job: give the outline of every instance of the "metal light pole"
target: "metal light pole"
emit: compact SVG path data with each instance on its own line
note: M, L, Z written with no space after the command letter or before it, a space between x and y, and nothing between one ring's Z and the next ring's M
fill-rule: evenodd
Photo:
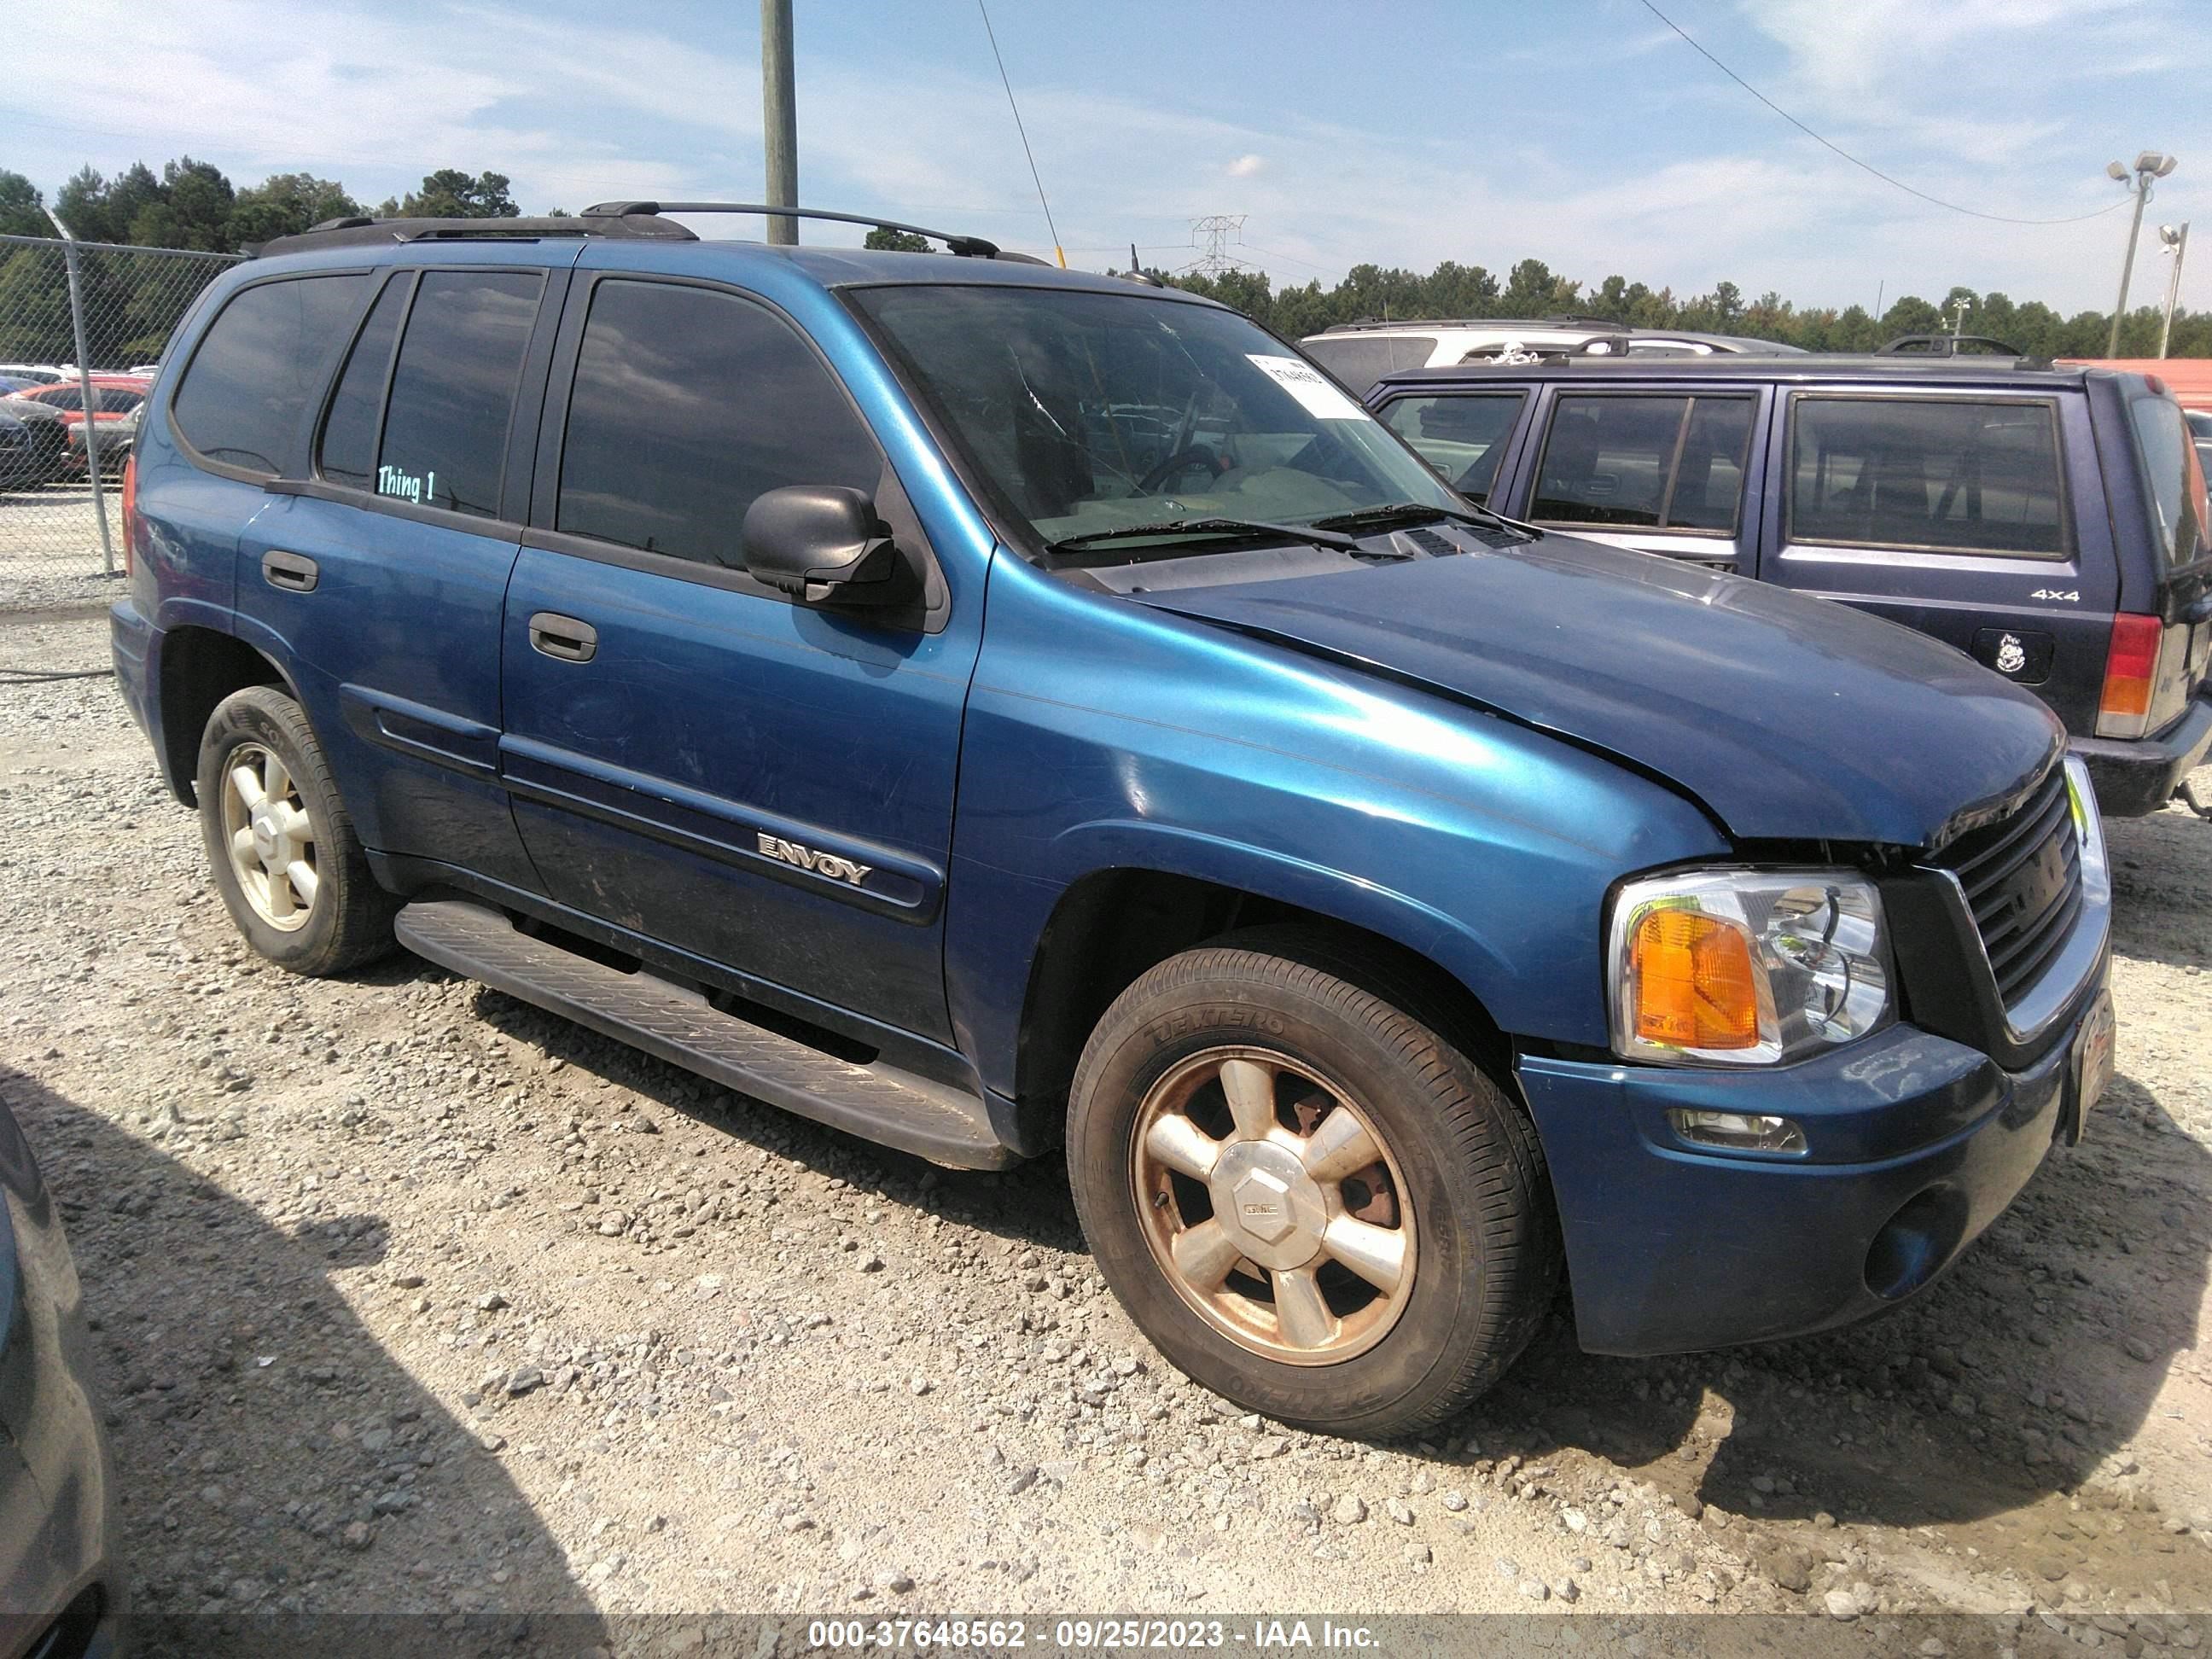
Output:
M2129 238L2126 246L2118 297L2108 336L2107 357L2118 357L2120 327L2125 312L2135 253L2144 207L2149 198L2154 180L2168 176L2177 166L2177 158L2158 152L2145 150L2138 154L2132 168L2118 161L2108 163L2107 175L2128 185L2135 198Z
M762 61L767 204L794 208L799 205L792 0L761 0ZM767 221L768 240L771 245L796 246L799 240L797 219L773 215Z
M2179 227L2161 226L2159 233L2165 251L2172 255L2173 262L2168 283L2160 333L2158 356L2161 359L2167 357L2172 323L2178 299L2179 286L2188 240L2189 224L2185 222Z
M97 443L94 394L90 378L88 349L79 273L79 255L73 234L51 208L41 206L64 243L66 281L70 298L82 407L87 469L100 529L105 574L112 577L115 568L112 537L105 510L105 496Z

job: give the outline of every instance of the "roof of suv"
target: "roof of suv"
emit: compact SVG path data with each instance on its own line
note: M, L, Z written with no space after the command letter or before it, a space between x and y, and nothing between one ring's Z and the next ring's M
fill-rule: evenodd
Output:
M1382 377L1377 385L1419 386L1541 377L1600 381L1688 379L1781 380L1804 382L1838 380L2006 386L2081 386L2089 375L2109 373L2077 365L2056 366L2039 359L1994 356L1941 358L1929 356L1805 354L1770 356L1736 355L1675 358L1578 357L1556 364L1522 365L1470 364L1395 371Z

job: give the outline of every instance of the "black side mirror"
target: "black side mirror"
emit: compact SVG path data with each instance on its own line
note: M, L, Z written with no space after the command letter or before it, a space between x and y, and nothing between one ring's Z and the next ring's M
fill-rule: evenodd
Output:
M896 603L907 597L906 565L868 495L848 486L803 485L776 488L757 497L746 512L742 531L744 568L757 579L809 605L872 605Z

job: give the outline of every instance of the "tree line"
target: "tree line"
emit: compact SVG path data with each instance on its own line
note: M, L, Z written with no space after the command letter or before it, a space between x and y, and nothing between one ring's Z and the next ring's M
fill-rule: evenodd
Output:
M2088 310L2067 315L2044 303L1954 285L1938 301L1903 295L1876 316L1862 306L1800 307L1771 290L1749 301L1732 282L1686 297L1613 274L1592 285L1554 273L1543 261L1528 258L1499 276L1483 266L1445 259L1428 273L1362 263L1327 289L1317 280L1276 288L1265 271L1233 270L1212 276L1153 270L1152 276L1224 301L1292 340L1346 321L1472 318L1595 317L1632 326L1738 334L1784 342L1812 350L1869 351L1900 335L1948 331L1964 303L1964 331L1996 337L2034 356L2103 356L2111 313ZM184 156L156 171L138 161L110 179L88 165L56 191L53 207L80 240L236 253L334 216L513 217L519 214L507 175L445 167L425 175L418 190L365 207L338 182L303 172L276 173L241 190L211 164ZM154 356L181 306L160 301L143 287L87 310L110 313L94 361ZM24 318L32 275L0 246L0 358L68 358L74 348L52 342L51 317ZM0 234L50 237L43 194L25 175L0 167ZM2122 321L2121 355L2148 357L2157 350L2162 268L2145 260L2142 271L2154 302L2135 307ZM2174 356L2212 356L2212 312L2176 311L2169 350ZM869 246L925 249L929 243L903 233L877 229L866 239Z
M1782 342L1814 351L1869 352L1899 336L1951 331L1964 304L1963 332L1997 338L2032 356L2098 358L2106 355L2112 313L2088 310L2066 316L2041 301L2016 301L2004 293L1954 285L1939 301L1903 295L1877 316L1864 307L1799 307L1771 290L1747 301L1736 284L1722 281L1709 293L1684 296L1614 274L1593 285L1555 274L1544 262L1530 258L1512 266L1503 280L1484 267L1445 260L1427 274L1363 263L1330 289L1316 281L1276 289L1265 272L1233 270L1212 276L1153 270L1150 276L1233 306L1291 340L1353 321L1468 318L1587 317L1638 327L1734 334ZM2162 310L2164 269L2145 259L2136 268L2158 302L2131 308L2121 324L2120 356L2148 357L2156 354ZM2175 311L2168 355L2212 357L2212 313Z
M424 176L418 189L367 208L337 182L302 172L277 173L241 190L215 166L187 156L167 162L158 173L141 161L110 179L88 166L55 191L53 210L80 241L232 254L335 217L361 215L494 218L518 216L506 175L444 168ZM155 360L191 300L221 268L216 261L185 261L102 251L81 261L88 356L94 366L120 368ZM0 243L0 362L73 362L77 349L60 264L51 251ZM43 194L24 174L0 168L0 234L52 238Z
M303 172L274 173L258 185L240 190L214 165L186 156L167 162L158 174L141 161L110 179L88 165L56 191L53 209L78 240L220 252L241 252L277 236L297 234L328 218L372 214L378 216L510 217L519 216L506 175L443 168L426 175L418 189L367 208L337 182ZM44 210L44 195L26 175L0 167L0 234L47 237L55 234Z

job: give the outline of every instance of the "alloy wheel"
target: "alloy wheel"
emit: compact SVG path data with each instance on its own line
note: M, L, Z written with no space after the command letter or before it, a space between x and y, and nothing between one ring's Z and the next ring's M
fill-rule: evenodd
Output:
M1277 1051L1238 1048L1210 1049L1185 1060L1152 1086L1138 1112L1130 1157L1134 1199L1155 1260L1183 1300L1218 1331L1245 1349L1279 1362L1310 1365L1340 1363L1369 1349L1390 1330L1409 1300L1419 1257L1415 1222L1401 1170L1370 1115L1342 1089L1310 1067Z
M228 758L222 792L222 824L233 872L247 902L263 921L279 931L292 932L304 927L311 917L319 890L313 823L285 763L261 744L240 744Z

